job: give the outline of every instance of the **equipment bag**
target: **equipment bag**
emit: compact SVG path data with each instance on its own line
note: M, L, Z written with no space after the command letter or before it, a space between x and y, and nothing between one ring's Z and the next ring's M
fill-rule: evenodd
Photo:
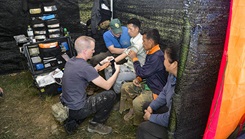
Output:
M67 107L61 104L63 103L59 102L53 105L52 106L52 113L55 119L61 123L65 121L68 117L69 111L68 107Z

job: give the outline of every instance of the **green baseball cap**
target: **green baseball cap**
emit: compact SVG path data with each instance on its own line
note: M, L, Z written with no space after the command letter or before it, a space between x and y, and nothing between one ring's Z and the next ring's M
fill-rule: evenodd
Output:
M116 34L122 33L122 29L120 20L116 18L114 19L112 19L110 23L110 27L113 33Z

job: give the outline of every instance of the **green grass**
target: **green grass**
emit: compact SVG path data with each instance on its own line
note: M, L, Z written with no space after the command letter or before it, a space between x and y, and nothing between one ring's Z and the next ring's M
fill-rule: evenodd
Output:
M59 101L59 95L53 96L40 97L39 91L33 83L33 79L31 75L27 70L22 72L13 74L3 75L0 76L0 85L4 90L4 99L0 99L0 139L17 139L21 138L26 139L31 139L35 138L40 139L64 139L62 138L71 139L77 138L82 139L135 139L136 127L131 124L130 122L128 123L123 120L123 116L117 111L112 111L111 115L106 124L113 128L113 132L108 135L100 135L95 133L91 133L87 132L87 127L88 121L92 117L88 117L79 127L75 134L71 135L67 135L64 130L63 126L54 119L51 113L51 106Z

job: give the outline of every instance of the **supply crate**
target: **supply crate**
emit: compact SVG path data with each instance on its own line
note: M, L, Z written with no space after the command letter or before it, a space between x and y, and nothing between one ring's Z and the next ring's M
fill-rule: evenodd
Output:
M35 43L28 43L23 45L23 48L24 54L27 59L27 63L29 70L31 73L33 77L34 81L34 83L37 87L42 95L50 95L54 94L61 93L61 83L62 82L58 83L52 79L50 75L52 72L52 76L53 75L55 71L63 71L65 64L67 60L75 55L75 51L70 37L61 37L59 38L49 39L44 41L40 41ZM61 78L63 77L58 77Z

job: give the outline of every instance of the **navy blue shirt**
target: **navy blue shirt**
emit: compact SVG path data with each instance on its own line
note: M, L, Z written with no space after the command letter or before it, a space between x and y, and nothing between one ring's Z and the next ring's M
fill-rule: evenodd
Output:
M148 86L154 94L159 94L166 83L168 75L168 72L166 72L164 64L164 54L161 50L158 44L150 50L146 56L145 64L141 67L140 62L138 61L134 61L134 68L137 76L142 77L140 78L145 79Z

